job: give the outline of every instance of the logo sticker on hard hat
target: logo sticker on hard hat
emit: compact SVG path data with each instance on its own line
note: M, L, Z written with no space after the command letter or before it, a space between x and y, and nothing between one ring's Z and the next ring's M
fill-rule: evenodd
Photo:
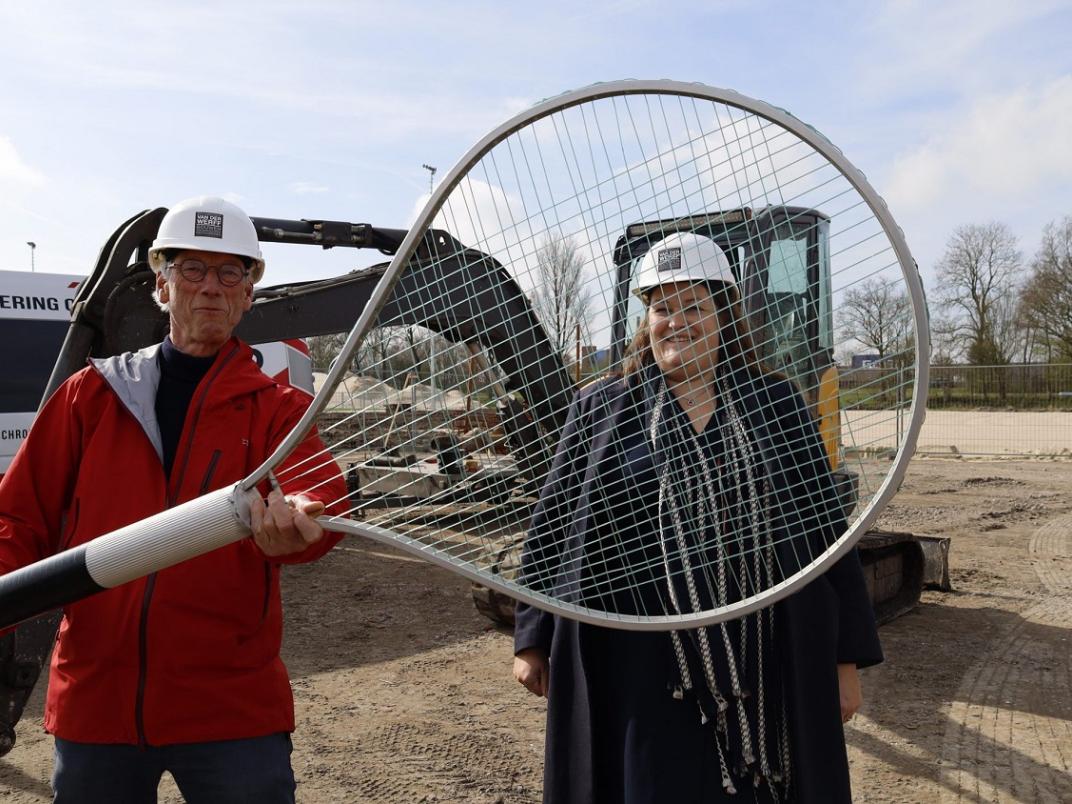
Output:
M681 267L681 248L668 248L660 251L657 257L657 269L659 272L670 271L679 271Z
M223 238L223 215L218 213L200 212L195 212L195 219L194 236L219 238Z

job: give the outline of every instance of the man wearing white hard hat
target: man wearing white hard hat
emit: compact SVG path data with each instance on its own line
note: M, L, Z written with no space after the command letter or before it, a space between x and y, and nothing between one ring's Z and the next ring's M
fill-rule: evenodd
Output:
M53 654L44 725L55 736L54 802L155 803L161 774L170 772L188 802L294 802L295 784L290 762L293 703L287 672L279 656L282 628L279 576L282 564L315 560L337 543L338 534L325 534L315 519L331 501L346 497L338 469L330 461L279 492L264 488L252 503L252 537L67 606ZM253 300L253 286L264 274L264 262L251 218L231 202L208 196L177 203L164 217L149 253L158 304L169 314L170 333L162 344L92 363L63 384L45 404L0 486L0 573L7 572L237 481L261 464L299 420L309 401L304 393L277 384L257 368L251 349L231 334ZM325 450L316 433L311 433L287 460L296 464Z
M598 381L579 390L525 540L521 574L555 551L587 556L598 544L602 559L629 577L631 588L615 596L589 583L599 606L625 616L666 611L668 596L680 614L702 609L701 592L727 605L742 600L743 560L760 584L772 585L802 567L800 555L817 555L845 530L844 515L818 431L802 398L785 378L764 369L748 330L728 258L711 238L680 231L655 242L636 264L634 290L647 309L624 361L623 376ZM609 629L571 621L519 603L516 616L514 677L532 692L548 698L544 801L548 804L625 801L637 804L736 802L850 802L851 792L842 724L862 703L856 668L881 661L882 654L859 560L853 552L808 586L774 606L727 623L672 634ZM684 554L696 562L675 578L670 566Z

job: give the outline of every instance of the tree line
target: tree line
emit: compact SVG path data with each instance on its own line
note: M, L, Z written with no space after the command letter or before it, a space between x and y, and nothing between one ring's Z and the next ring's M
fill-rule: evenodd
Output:
M453 342L423 327L412 325L397 325L372 328L352 357L349 368L350 373L374 378L399 389L413 383L429 383L434 373L436 388L462 390L486 387L502 377L491 367L483 350L479 349L475 355L463 344ZM319 372L329 371L341 349L348 332L307 338L313 370Z
M953 231L936 266L935 283L929 294L933 365L967 364L1000 366L1015 363L1072 363L1072 215L1044 226L1040 243L1032 255L1026 257L1010 227L1000 222L962 225ZM526 293L550 343L568 367L576 360L577 333L587 345L594 303L589 274L577 244L568 237L552 236L539 243L527 276L518 279L531 287ZM426 381L434 368L442 387L473 385L471 354L463 344L453 344L419 327L384 327L371 331L354 358L351 370L405 383L405 378ZM914 350L911 303L903 284L874 278L847 290L838 307L837 322L841 344L872 352L889 364L908 359ZM309 339L315 368L325 371L345 335Z
M1027 362L1060 363L1072 362L1072 215L1045 225L1039 246L1032 256L1026 258L1010 228L1003 223L967 224L954 230L936 267L935 285L930 295L932 363L936 365L968 364L996 366ZM856 342L888 361L911 351L911 306L905 289L874 278L846 292L837 317L842 342Z

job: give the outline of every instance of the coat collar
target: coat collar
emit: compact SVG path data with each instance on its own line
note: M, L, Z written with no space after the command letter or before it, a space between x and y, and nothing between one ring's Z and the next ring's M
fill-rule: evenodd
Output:
M161 372L158 358L161 345L156 344L134 352L128 352L106 358L90 358L89 362L143 429L159 455L163 455L162 439L155 409L155 401L161 378ZM207 402L214 403L253 393L276 383L256 365L251 347L233 336L221 349L202 382L212 382Z

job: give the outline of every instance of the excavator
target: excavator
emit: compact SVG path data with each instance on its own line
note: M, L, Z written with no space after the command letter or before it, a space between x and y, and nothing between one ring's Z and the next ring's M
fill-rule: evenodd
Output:
M512 506L518 526L508 540L493 546L501 573L516 571L525 519L546 472L577 381L548 337L522 289L504 265L490 255L463 245L449 231L429 230L378 319L378 327L422 327L495 361L499 378L494 426L504 434L514 470L490 492L483 488L480 506ZM621 234L613 251L616 271L609 354L604 368L612 370L620 361L639 312L629 288L632 267L653 242L673 230L706 233L724 248L733 267L766 359L800 386L816 417L848 511L857 504L857 478L847 469L840 440L837 367L834 362L826 217L816 210L782 207L708 212L672 221L640 221ZM161 341L169 323L150 295L155 281L146 258L166 208L138 212L118 227L106 241L88 278L79 286L63 346L41 398L45 399L91 357L106 357ZM389 263L385 262L329 279L256 289L253 306L235 332L251 344L336 335L350 330ZM0 638L0 757L15 743L15 728L54 642L60 614L55 612L27 622ZM868 534L860 544L877 614L885 620L916 605L922 587L924 559L919 540L907 534ZM332 248L372 249L394 255L408 232L361 223L252 217L261 242ZM500 622L512 622L513 601L475 584L473 598L479 610ZM466 461L452 437L438 453L443 477ZM414 456L400 456L384 442L384 462L411 461ZM391 492L359 504L390 507ZM376 466L369 459L351 471Z

